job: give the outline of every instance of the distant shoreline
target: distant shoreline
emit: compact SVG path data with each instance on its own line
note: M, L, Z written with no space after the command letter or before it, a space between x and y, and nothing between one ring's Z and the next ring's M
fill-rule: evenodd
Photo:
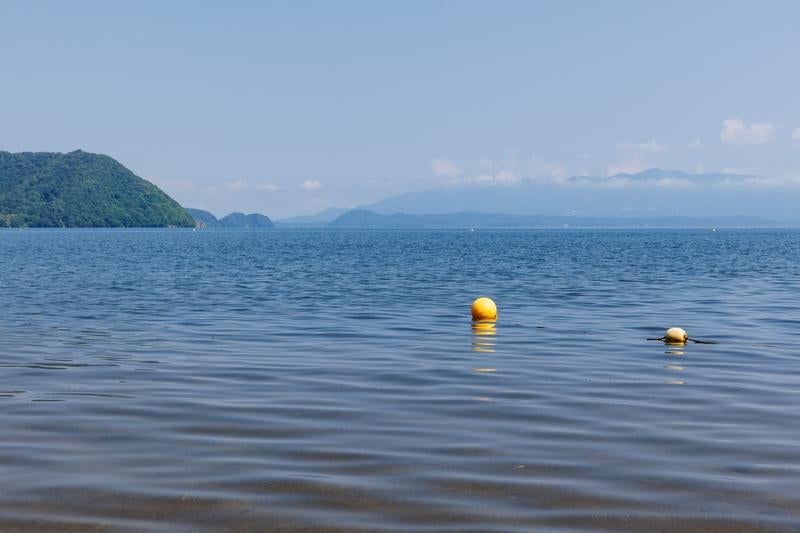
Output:
M331 226L309 225L305 226L296 225L286 226L278 225L272 228L233 228L215 227L211 228L163 227L13 227L0 227L1 232L77 230L97 231L122 230L172 231L177 230L185 232L231 232L235 233L248 232L260 233L300 231L335 232L377 231L393 232L398 231L447 231L480 232L493 231L533 231L550 230L554 231L587 230L614 230L623 231L634 230L638 231L659 230L692 230L712 232L730 230L800 230L800 225L772 226L718 226L714 227L702 226L579 226L559 227L555 226L483 227L379 227Z

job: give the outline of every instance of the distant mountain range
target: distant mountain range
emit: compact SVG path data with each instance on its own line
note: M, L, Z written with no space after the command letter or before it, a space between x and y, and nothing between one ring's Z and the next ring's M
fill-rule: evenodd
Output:
M341 215L349 211L351 209L343 208L337 208L329 208L319 213L313 215L299 216L283 219L275 222L278 227L285 226L310 225L323 225L331 222Z
M245 214L237 212L228 215L218 220L211 212L198 209L186 208L186 211L194 218L196 227L201 228L253 229L266 229L273 228L274 224L267 216L260 214Z
M39 227L180 227L266 229L275 227L404 228L664 227L800 227L800 187L785 187L778 183L763 183L753 176L737 174L693 174L672 170L652 169L635 174L619 174L608 177L575 176L556 183L472 184L401 194L356 209L330 208L315 215L294 217L274 223L263 214L232 213L218 220L210 211L182 208L173 199L108 156L78 151L67 153L0 153L0 226Z
M469 183L396 195L352 210L332 208L315 215L277 221L278 227L456 228L551 227L779 227L800 225L800 187L781 187L779 183L766 185L755 176L731 173L692 174L676 170L650 169L636 174L621 173L608 177L576 176L557 182L527 182L515 184Z
M542 228L673 228L794 227L794 224L757 217L735 216L690 217L684 216L643 217L639 216L615 217L597 217L534 215L520 215L463 211L454 213L420 215L403 213L382 214L366 209L336 209L342 213L331 221L322 222L331 218L329 214L294 218L295 222L279 221L274 226L280 228L380 229L457 229ZM268 218L262 215L245 215L235 213L218 220L210 212L194 209L187 209L197 221L197 226L203 228L272 228ZM310 222L296 222L297 218Z
M742 215L788 221L800 220L800 186L791 187L741 174L692 174L674 170L651 169L637 174L619 174L608 177L573 176L557 182L525 182L507 185L478 183L436 188L397 195L360 207L381 214L403 213L412 214L440 214L464 212L503 213L519 215L577 216L584 217L659 217L670 216L693 217Z
M636 173L620 173L610 176L603 177L583 176L572 176L566 180L572 183L583 184L589 183L598 184L618 183L625 181L635 184L650 184L662 186L684 182L700 185L727 183L734 183L752 179L757 176L733 173L713 173L693 174L678 170L668 170L656 168L652 168Z
M341 228L374 228L379 229L406 228L410 229L419 228L464 228L570 228L665 228L698 227L710 228L723 227L782 227L788 224L755 217L738 216L724 217L590 217L531 215L515 215L469 212L440 214L415 215L400 213L386 215L363 209L357 209L345 213L330 223L328 227Z
M353 209L329 208L319 214L280 220L275 224L279 227L423 228L579 227L794 227L800 224L800 187L780 187L780 183L767 183L752 175L728 173L692 174L680 171L654 168L633 174L622 173L607 177L575 176L557 182L528 182L513 184L472 183L401 194Z

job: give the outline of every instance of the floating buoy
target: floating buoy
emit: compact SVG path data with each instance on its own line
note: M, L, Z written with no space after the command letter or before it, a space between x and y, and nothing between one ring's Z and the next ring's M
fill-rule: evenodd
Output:
M688 339L688 335L686 331L681 328L677 327L672 327L666 331L663 339L666 344L670 344L681 345L685 344Z
M474 321L493 320L497 320L497 308L495 302L491 299L487 297L480 297L472 302L471 311L472 317Z
M684 329L677 327L673 327L668 329L662 337L652 338L647 338L648 341L662 341L669 345L685 345L689 340L697 344L718 344L718 342L713 340L705 340L690 338ZM684 354L680 351L680 355Z

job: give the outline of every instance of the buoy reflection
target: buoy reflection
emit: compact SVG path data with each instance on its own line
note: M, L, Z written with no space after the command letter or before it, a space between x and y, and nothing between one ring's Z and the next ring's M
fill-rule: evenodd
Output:
M496 334L496 324L492 321L481 321L472 323L473 340L472 345L472 351L487 353L495 352L493 338Z
M673 358L672 362L667 362L663 367L666 371L677 372L682 372L686 370L686 367L682 365L683 359L674 359L677 358L683 358L686 352L684 346L678 347L670 346L664 352L666 356ZM680 379L667 379L663 382L670 385L686 385L686 380Z

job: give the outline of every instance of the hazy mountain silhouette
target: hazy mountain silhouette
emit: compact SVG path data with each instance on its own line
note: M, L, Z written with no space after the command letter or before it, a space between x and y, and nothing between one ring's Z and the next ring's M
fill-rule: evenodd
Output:
M619 174L608 177L590 177L576 176L556 182L525 182L509 185L469 184L412 192L389 197L361 207L380 214L406 213L411 214L439 214L469 211L473 212L559 216L568 215L589 217L738 216L750 216L781 220L800 220L800 187L767 182L753 176L734 174L692 174L673 170L651 169L637 174Z
M624 228L695 227L713 228L720 227L771 227L782 226L780 222L753 217L738 216L724 217L595 217L497 214L474 212L463 212L443 214L414 215L405 213L381 214L365 209L356 209L343 214L331 223L330 227L347 228L478 228L545 228L590 227Z
M324 225L331 222L341 215L350 210L349 209L333 207L324 210L316 214L292 217L275 221L276 225L281 226L308 225Z

